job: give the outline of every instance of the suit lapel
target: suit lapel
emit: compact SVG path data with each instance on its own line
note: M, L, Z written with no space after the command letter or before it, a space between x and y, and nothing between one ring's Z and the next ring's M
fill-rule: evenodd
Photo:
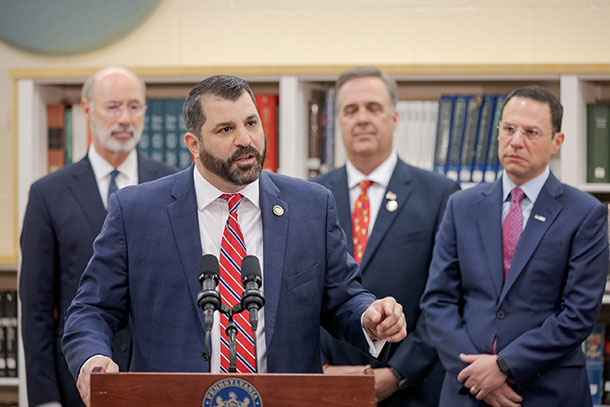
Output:
M264 261L263 278L263 283L265 299L265 333L267 348L271 342L273 336L277 315L281 284L284 268L284 261L287 242L287 236L289 221L291 215L289 205L279 198L279 190L265 172L261 172L259 186L261 216L262 220ZM273 210L276 205L283 209L283 214L277 216Z
M562 209L562 207L555 198L563 193L563 188L560 182L551 174L550 174L535 203L525 228L519 240L507 278L501 294L500 303L524 269L548 229Z
M182 171L175 176L175 183L172 189L171 194L175 200L167 208L170 224L181 264L195 309L200 310L197 301L197 296L201 288L198 282L198 262L202 255L201 241L199 227L197 204L194 187L193 174L194 165L192 165L189 170ZM202 312L197 312L203 330L205 330L205 323Z
M405 163L399 159L391 177L385 194L380 207L372 230L370 234L360 267L363 274L366 272L367 266L391 226L407 205L413 189L408 187L412 179L409 169ZM399 207L394 212L386 210L386 205L389 200L386 196L389 191L396 195L396 201Z
M342 166L328 183L328 187L333 193L337 208L337 213L340 224L346 235L348 243L348 250L351 255L353 255L353 246L352 241L353 239L352 232L351 209L348 184L347 183L347 176L346 167Z
M484 247L479 249L473 248L475 250L481 250L481 254L487 256L487 267L497 295L501 293L503 281L503 263L501 222L502 216L502 182L501 178L482 192L482 199L476 203L476 207L473 213L477 215L477 221L482 243Z
M103 204L92 167L87 156L86 156L71 167L72 173L72 182L69 187L70 190L75 199L79 204L87 220L95 234L99 233L102 227L107 212Z

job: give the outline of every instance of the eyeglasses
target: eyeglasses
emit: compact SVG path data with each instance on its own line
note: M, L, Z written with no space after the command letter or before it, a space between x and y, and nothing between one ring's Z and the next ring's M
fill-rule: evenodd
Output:
M124 104L118 101L111 101L102 105L104 112L108 115L114 117L119 117L125 109L133 117L138 117L145 113L146 105L141 104L140 102L134 101Z
M498 125L499 136L507 139L511 139L517 132L521 132L521 133L527 140L532 141L537 141L543 136L543 132L537 128L525 128L514 125L510 123L504 122L500 122Z

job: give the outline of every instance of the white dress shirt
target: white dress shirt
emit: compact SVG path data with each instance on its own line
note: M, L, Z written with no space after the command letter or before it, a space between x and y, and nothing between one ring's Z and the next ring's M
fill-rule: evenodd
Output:
M385 193L394 170L398 161L397 153L393 151L387 159L383 162L368 175L361 173L351 162L347 161L346 165L347 179L349 191L351 213L353 213L354 207L361 190L360 185L361 181L369 180L373 182L367 191L370 206L369 213L369 221L368 236L372 231L383 200Z
M92 167L103 204L107 210L108 204L108 191L111 177L111 173L115 168L109 163L96 151L95 147L91 144L88 151L88 157ZM138 166L136 149L134 149L129 154L123 163L116 168L119 172L115 180L118 190L126 186L138 184Z
M531 180L519 186L524 193L524 198L522 199L520 204L522 212L522 230L524 229L531 214L534 204L550 173L549 167L547 166L544 172ZM513 188L518 187L507 175L505 170L503 170L502 182L503 188L502 225L509 212L511 200L509 195Z
M210 184L195 167L193 173L198 212L198 219L202 251L203 254L211 254L219 258L222 236L228 216L228 202L224 199L218 199L224 192L219 190ZM238 222L243 235L247 254L256 256L259 260L264 280L263 256L262 220L259 201L259 179L245 186L239 193L244 196L238 208ZM256 334L258 369L258 373L265 373L267 369L266 356L264 308L259 311L258 318L259 322ZM214 315L214 322L211 340L212 350L211 373L220 373L220 321L219 314L217 310Z

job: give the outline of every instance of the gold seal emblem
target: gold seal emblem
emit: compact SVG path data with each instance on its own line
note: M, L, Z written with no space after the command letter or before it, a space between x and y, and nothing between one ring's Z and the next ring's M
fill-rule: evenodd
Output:
M277 216L282 216L284 213L284 209L279 205L274 205L273 209L273 213Z
M398 205L397 201L393 200L391 200L386 203L386 208L389 212L393 212L397 210L398 206Z

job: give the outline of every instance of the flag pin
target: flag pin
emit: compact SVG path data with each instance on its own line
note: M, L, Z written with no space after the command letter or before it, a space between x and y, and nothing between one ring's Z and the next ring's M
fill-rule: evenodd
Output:
M533 218L539 221L544 222L546 221L546 218L544 216L536 214Z
M285 213L284 212L283 208L279 205L274 205L273 209L273 213L277 216L281 216Z
M386 199L391 200L396 200L397 196L396 194L391 191L388 191L385 196Z

